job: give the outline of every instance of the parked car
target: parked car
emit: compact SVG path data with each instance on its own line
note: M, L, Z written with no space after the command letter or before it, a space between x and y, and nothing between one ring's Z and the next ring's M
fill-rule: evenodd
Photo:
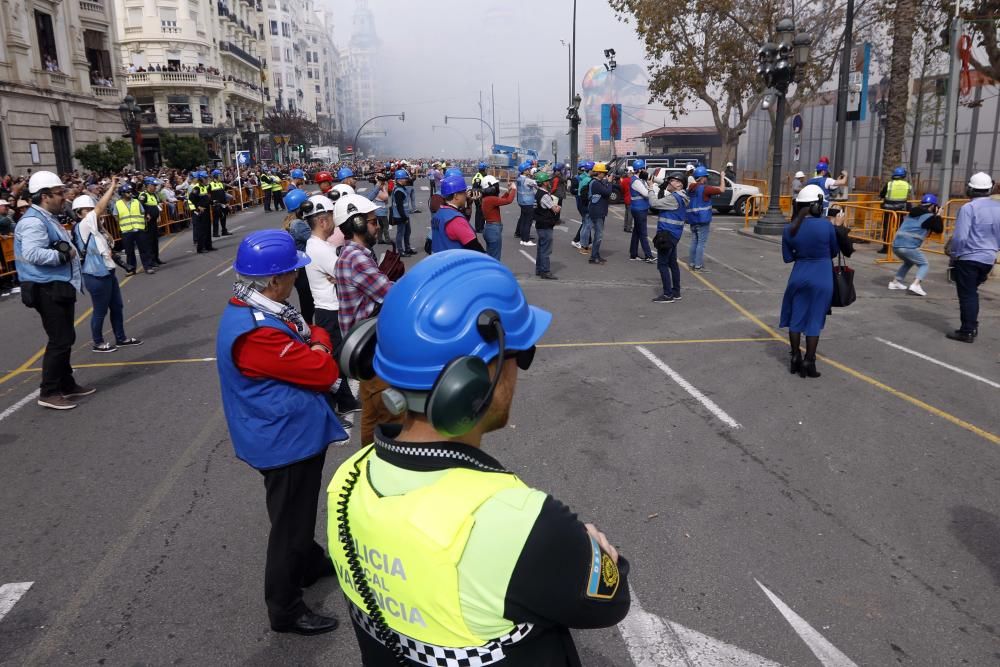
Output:
M615 175L612 194L610 198L612 204L623 203L623 199L619 180L626 172L627 167L635 159L641 158L646 160L647 170L651 172L661 167L683 171L687 164L694 163L693 156L685 155L668 155L632 156L616 158L609 163L609 170ZM752 196L761 194L758 187L735 182L726 177L726 191L720 195L713 197L711 201L713 208L721 214L733 213L741 216L745 214L747 203ZM720 172L709 169L708 185L718 186L720 182Z

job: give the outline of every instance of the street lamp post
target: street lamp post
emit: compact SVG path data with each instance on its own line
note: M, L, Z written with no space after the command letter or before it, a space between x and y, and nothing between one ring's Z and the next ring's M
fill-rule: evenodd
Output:
M576 36L576 19L577 1L573 1L571 48L569 77L570 81L569 102L566 118L569 122L570 152L570 168L575 172L579 157L578 148L578 129L580 122L580 117L578 111L582 100L575 90L575 60Z
M493 141L492 140L493 145L496 145L496 138L493 126L486 122L484 119L476 117L471 117L452 116L446 115L443 119L446 126L449 120L470 120L479 122L483 125L490 129Z
M380 118L397 117L401 122L405 122L405 112L401 112L400 114L385 114L372 117L366 120L358 129L356 133L353 145L356 154L360 152L357 143L363 128L372 121Z
M783 128L785 120L786 97L790 84L796 80L797 66L805 64L808 59L812 40L811 34L797 33L794 20L787 17L780 20L776 27L777 43L768 41L762 45L758 53L758 72L767 87L763 105L765 109L769 108L771 97L776 99L776 122L774 128L774 144L768 209L755 225L754 232L763 235L780 235L787 221L780 209L780 186L782 159Z
M131 95L127 95L118 108L121 118L130 138L133 150L133 158L135 167L137 171L142 171L141 156L137 139L139 134L141 107L136 104L135 98Z

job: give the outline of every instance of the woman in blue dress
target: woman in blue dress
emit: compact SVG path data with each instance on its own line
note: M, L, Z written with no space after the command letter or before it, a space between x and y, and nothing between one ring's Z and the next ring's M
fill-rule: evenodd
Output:
M833 290L832 258L838 256L839 248L837 234L829 219L823 215L823 192L817 185L806 185L796 197L796 211L790 224L784 228L782 238L782 255L785 263L794 263L783 298L779 326L788 328L791 351L790 371L804 377L819 377L820 373L816 370L816 352L820 333L831 305ZM806 353L803 359L800 346L802 332L806 337Z

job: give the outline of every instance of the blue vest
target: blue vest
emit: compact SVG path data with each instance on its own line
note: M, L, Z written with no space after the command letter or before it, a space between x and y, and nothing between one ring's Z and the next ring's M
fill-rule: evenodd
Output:
M630 183L631 196L630 209L636 211L649 211L649 201L648 197L638 194L632 185L637 177L633 177L633 179Z
M932 216L929 212L917 217L907 216L902 221L893 241L893 248L914 249L919 248L930 232L921 225Z
M805 183L816 185L822 189L824 193L824 200L828 207L832 194L832 193L826 186L827 176L817 176L810 179Z
M518 205L523 206L534 206L534 189L530 188L526 183L526 180L532 177L522 173L517 177L516 182L517 192L516 197Z
M695 188L690 197L690 204L686 212L686 221L691 224L706 224L712 222L712 207L710 201L705 201L704 196L705 185L699 184Z
M432 239L431 250L432 254L452 249L463 249L462 244L449 238L446 233L445 226L456 217L465 218L457 209L446 206L442 206L432 217Z
M23 258L23 236L29 228L37 224L43 224L48 237L47 252L56 253L55 249L49 251L48 246L58 241L72 241L64 229L44 216L32 206L27 211L15 227L14 251L17 274L20 282L46 283L60 281L72 283L77 290L81 289L82 280L79 271L79 259L75 257L65 264L34 264Z
M401 219L405 216L399 214L397 205L396 204L395 194L397 190L403 192L404 196L403 201L403 210L406 218L409 218L411 213L409 202L410 197L410 193L412 186L404 186L396 185L390 195L389 204L390 202L390 214L393 219Z
M677 210L668 210L660 211L657 222L657 231L668 231L677 241L681 238L687 213L688 204L684 197L675 192L669 193L674 197L678 204Z
M229 303L221 317L217 338L217 368L219 373L223 406L236 456L258 470L286 466L322 453L333 442L348 439L346 433L322 394L274 379L247 378L236 366L232 357L233 345L240 336L260 326L272 327L286 333L291 340L303 342L302 338L279 318L248 307Z
M75 246L80 253L84 258L82 268L84 274L100 277L106 276L110 274L110 270L106 267L104 260L97 247L96 241L92 233L88 239L85 245L80 234L78 221L73 227L72 233Z

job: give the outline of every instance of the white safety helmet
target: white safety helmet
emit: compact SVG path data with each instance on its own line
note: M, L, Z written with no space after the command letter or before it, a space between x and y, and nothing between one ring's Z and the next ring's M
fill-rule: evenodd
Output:
M355 194L355 189L349 185L342 183L338 183L332 187L328 194L329 197L334 203L340 198L347 195L351 195Z
M800 179L805 178L805 175L803 171L798 171L794 174L794 178Z
M823 200L825 196L823 189L814 184L809 184L802 188L797 195L795 201L798 203L812 203Z
M979 172L972 175L968 183L968 188L972 190L980 190L989 191L993 186L993 180L986 172Z
M635 172L634 167L630 166L628 166L626 170L627 172L627 173L631 174Z
M93 197L88 194L83 194L76 197L72 202L71 209L74 211L85 208L96 208L96 203Z
M334 221L337 226L341 226L353 217L360 214L365 215L376 210L376 205L366 197L356 194L349 194L339 198L334 205Z
M334 209L334 202L324 195L315 195L310 197L302 207L303 218L307 218L316 215L326 213L332 213Z
M685 169L688 172L693 172L695 168L695 165L691 164L688 164Z
M668 170L662 167L655 170L653 176L653 182L658 185L661 185L667 180Z
M55 173L48 171L38 171L31 175L28 185L29 192L34 195L43 189L65 187L64 183L61 180Z
M481 188L485 190L499 184L499 180L495 176L487 175L482 178L480 182L481 184Z

